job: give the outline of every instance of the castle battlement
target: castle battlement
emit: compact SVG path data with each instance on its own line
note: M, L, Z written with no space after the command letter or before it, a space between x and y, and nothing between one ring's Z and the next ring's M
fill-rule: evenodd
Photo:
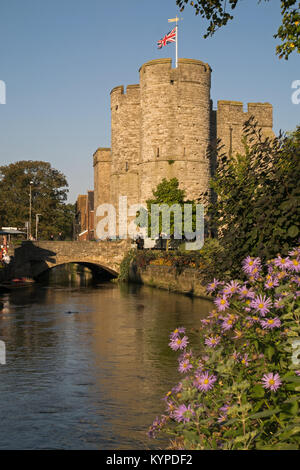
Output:
M182 58L178 59L178 67L174 69L171 57L147 61L139 69L140 83L126 86L115 86L111 91L111 149L100 148L94 153L95 189L95 206L106 201L117 206L120 195L126 195L129 204L144 203L152 196L152 191L162 179L176 177L184 190L188 199L198 199L203 192L209 191L209 183L214 162L210 161L208 149L219 137L224 145L224 150L232 154L243 151L242 136L244 123L253 115L267 137L273 135L272 126L273 105L266 103L249 103L245 112L243 102L219 100L215 111L210 95L212 70L209 64L199 60Z
M243 127L245 122L252 116L263 130L266 136L270 137L274 136L272 129L273 125L273 106L269 103L247 103L247 111L244 111L244 106L243 102L222 100L218 101L217 118L217 137L222 140L224 146L223 151L229 153L244 152L244 145L242 142Z

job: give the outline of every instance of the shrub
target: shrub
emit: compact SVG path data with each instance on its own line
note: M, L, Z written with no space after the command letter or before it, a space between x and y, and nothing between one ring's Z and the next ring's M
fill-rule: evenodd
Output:
M212 260L215 272L228 271L236 278L241 261L248 255L262 258L263 262L275 256L281 250L282 254L286 255L290 246L298 242L299 234L300 196L299 180L300 176L300 125L291 135L264 139L261 132L251 118L244 126L245 144L245 151L243 155L218 155L218 165L211 183L216 197L209 207L211 222L218 234L220 243L224 250L223 255Z
M242 280L221 281L215 280L208 285L208 291L215 296L215 307L206 319L201 320L201 329L193 331L197 348L188 350L189 340L183 327L171 332L169 346L179 353L179 371L184 377L165 397L166 413L154 421L148 435L154 438L159 430L172 436L172 449L298 449L300 442L300 421L297 395L300 389L299 353L300 311L299 296L300 274L300 248L291 250L288 257L277 256L263 266L259 258L248 257L243 261Z

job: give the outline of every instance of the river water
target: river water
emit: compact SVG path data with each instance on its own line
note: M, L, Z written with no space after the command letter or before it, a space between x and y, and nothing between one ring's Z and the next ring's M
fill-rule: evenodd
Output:
M0 339L6 342L6 365L0 365L0 449L155 449L166 448L167 440L152 440L147 437L147 431L154 418L164 410L163 396L178 381L180 374L177 370L177 355L168 346L170 331L179 326L196 327L212 308L210 302L143 286L108 283L90 285L82 274L74 283L69 277L68 283L51 282L15 290L0 296L6 307L0 314Z

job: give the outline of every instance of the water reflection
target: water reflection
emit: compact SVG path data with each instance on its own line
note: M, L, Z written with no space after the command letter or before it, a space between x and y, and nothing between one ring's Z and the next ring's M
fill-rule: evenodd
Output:
M7 343L7 366L0 366L1 420L0 449L27 449L50 448L77 449L140 449L165 447L165 442L148 440L145 432L156 415L165 409L161 398L179 377L176 361L176 354L168 348L169 331L180 325L190 327L199 325L200 319L206 316L211 306L209 302L150 288L132 285L117 286L107 282L96 287L83 288L70 285L66 288L43 286L37 286L15 291L5 295L9 311L4 315L0 314L0 338Z

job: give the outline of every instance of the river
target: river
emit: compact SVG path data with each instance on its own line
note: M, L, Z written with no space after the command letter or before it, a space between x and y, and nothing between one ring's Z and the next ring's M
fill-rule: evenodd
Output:
M168 347L170 331L179 326L196 327L212 308L210 302L144 286L107 283L95 284L81 274L59 283L54 275L44 283L0 295L5 307L0 314L0 339L6 343L6 365L0 365L0 415L1 419L0 440L0 449L158 449L166 447L167 441L163 439L154 440L147 437L147 431L154 418L164 410L163 396L179 380L180 374L177 370L177 354Z

